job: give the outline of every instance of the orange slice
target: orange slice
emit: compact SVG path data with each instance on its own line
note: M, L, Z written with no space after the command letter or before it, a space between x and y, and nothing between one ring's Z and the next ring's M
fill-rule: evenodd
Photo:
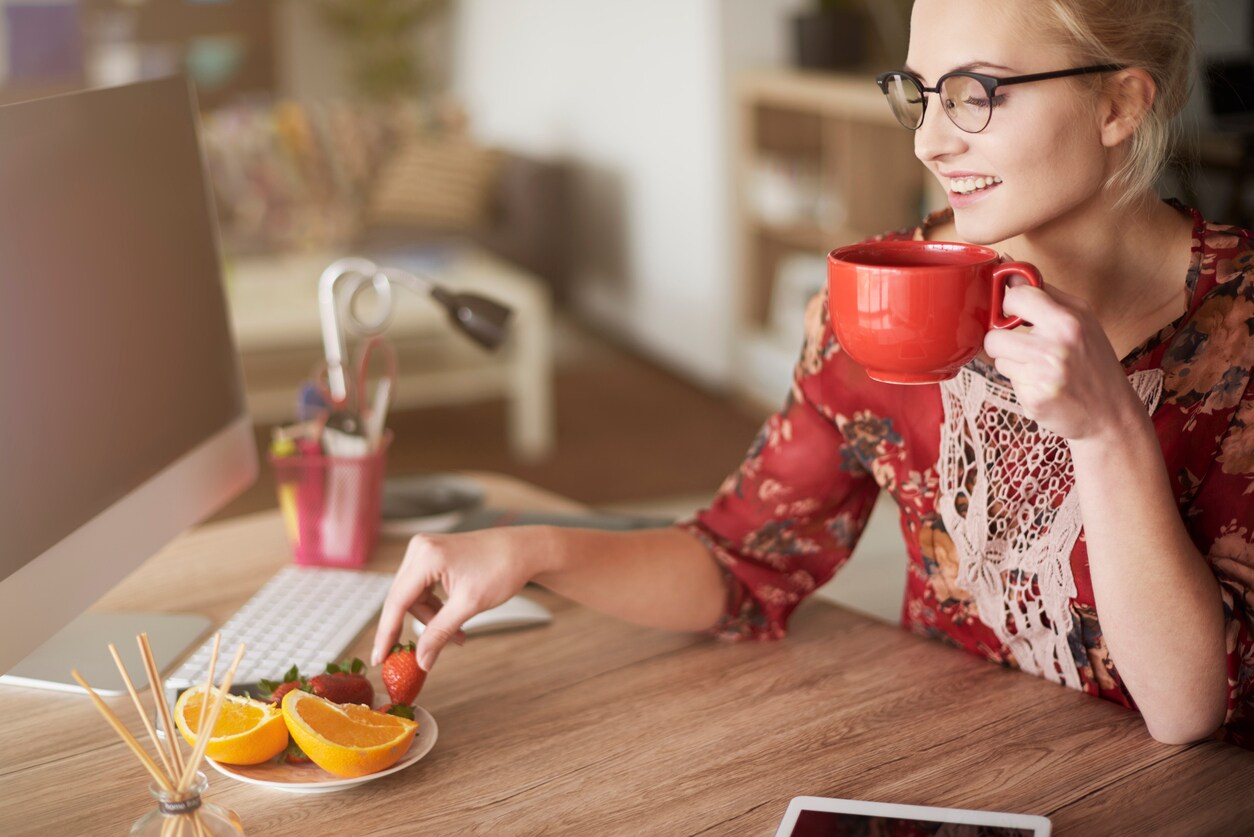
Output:
M340 705L300 690L293 690L283 697L282 712L292 738L313 762L331 774L346 778L355 778L383 770L397 763L409 748L417 732L418 724L411 720L377 712L363 705Z
M277 707L241 696L227 695L205 750L206 756L222 763L244 765L260 763L272 758L284 750L288 744L288 736L282 713ZM185 740L194 745L198 736L204 692L204 685L185 690L176 703L174 713L175 724Z

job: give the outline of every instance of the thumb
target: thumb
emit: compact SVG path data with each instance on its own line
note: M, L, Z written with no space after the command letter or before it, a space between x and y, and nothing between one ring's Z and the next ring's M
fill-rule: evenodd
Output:
M421 669L429 672L439 654L447 643L452 640L461 628L462 624L476 613L475 609L456 599L449 599L427 624L419 637L415 651L418 664Z

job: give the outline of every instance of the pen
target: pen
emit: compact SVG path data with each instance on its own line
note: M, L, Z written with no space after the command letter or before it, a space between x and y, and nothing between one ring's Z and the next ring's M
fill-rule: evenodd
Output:
M276 470L277 491L280 508L290 542L298 549L300 542L300 532L297 502L297 490L290 468L279 466ZM273 461L278 465L279 460L293 459L297 454L296 441L282 428L274 428L269 452Z

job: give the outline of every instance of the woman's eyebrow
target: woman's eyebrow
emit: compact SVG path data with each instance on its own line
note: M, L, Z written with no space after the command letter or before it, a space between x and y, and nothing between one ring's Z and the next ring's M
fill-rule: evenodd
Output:
M948 72L970 72L980 69L1000 70L1014 75L1017 71L1013 68L987 61L972 61L953 68ZM902 68L904 72L911 74L926 83L926 78L907 64Z
M954 68L954 71L961 71L968 72L980 69L989 69L1005 71L1013 74L1017 72L1015 69L1007 66L985 61L974 61Z

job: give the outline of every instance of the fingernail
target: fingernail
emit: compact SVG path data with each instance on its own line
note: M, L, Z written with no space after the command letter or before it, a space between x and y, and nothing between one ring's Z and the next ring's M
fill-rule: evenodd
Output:
M382 661L382 655L379 649L376 648L372 650L371 659L371 665L378 666Z
M428 649L421 654L418 659L418 666L424 671L428 672L430 671L435 660L436 655L433 650Z

